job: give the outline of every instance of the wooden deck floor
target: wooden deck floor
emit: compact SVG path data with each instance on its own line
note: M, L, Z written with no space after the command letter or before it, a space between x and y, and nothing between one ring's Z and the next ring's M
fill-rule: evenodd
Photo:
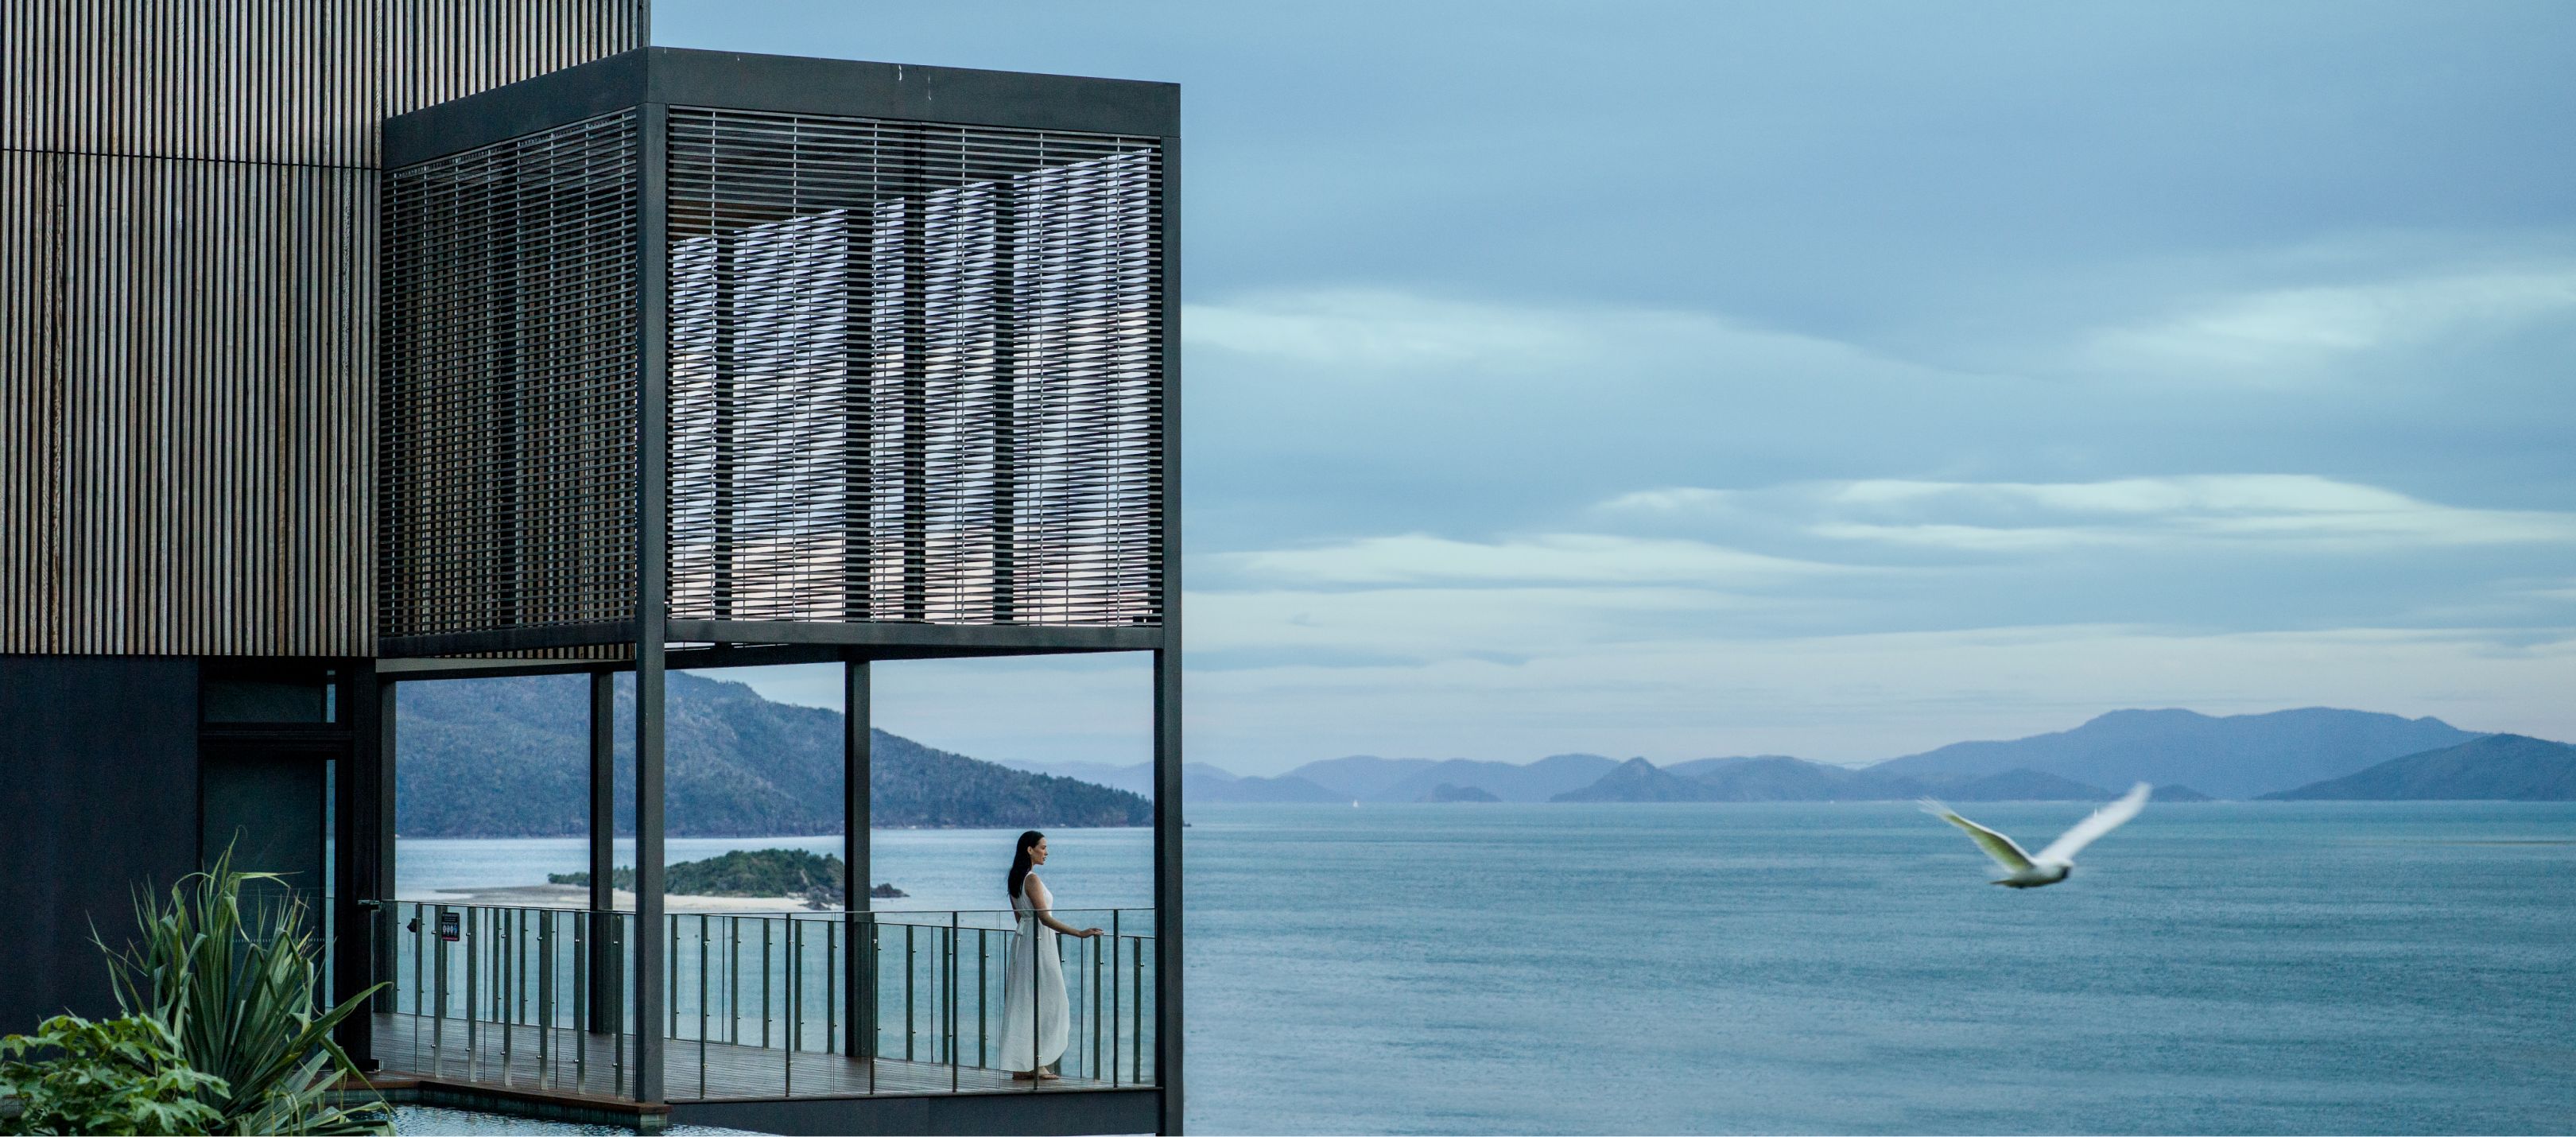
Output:
M374 1015L374 1052L387 1076L469 1083L528 1093L607 1099L628 1098L633 1084L632 1037L614 1039L581 1031L478 1023L470 1036L463 1022L402 1014ZM774 1048L672 1039L666 1042L664 1090L669 1102L951 1094L1062 1092L1124 1088L1105 1081L1072 1077L1037 1083L1012 1080L1004 1070L882 1058L870 1062L830 1053L788 1053Z

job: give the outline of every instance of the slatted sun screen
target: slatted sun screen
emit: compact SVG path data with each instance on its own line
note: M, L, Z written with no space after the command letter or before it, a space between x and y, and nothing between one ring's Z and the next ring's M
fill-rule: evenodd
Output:
M1152 625L1161 622L1163 421L1162 152L1154 138L674 107L669 112L669 562L673 618L745 621L876 621L1067 626Z
M668 562L673 619L1152 627L1162 621L1163 167L1159 138L673 107L668 109ZM637 113L626 111L405 167L388 176L380 492L383 634L399 636L612 624L631 617L635 583Z
M637 114L629 109L392 171L387 178L379 487L382 633L389 636L486 631L627 620L635 608L637 404Z

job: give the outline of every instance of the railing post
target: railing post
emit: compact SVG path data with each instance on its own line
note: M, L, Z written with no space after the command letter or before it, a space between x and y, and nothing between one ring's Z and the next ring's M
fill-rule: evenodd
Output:
M977 1067L985 1068L989 1065L987 1039L990 1031L987 998L989 987L988 961L989 955L989 939L987 929L978 927L977 995L978 1016L977 1025Z
M450 979L450 958L449 941L432 930L433 926L424 921L424 936L434 938L435 965L432 982L433 1016L433 1053L443 1049L445 1022L448 1014ZM438 905L429 913L438 923L443 923L447 905Z
M702 1100L707 1096L708 999L709 995L708 952L710 942L708 932L708 916L700 913L697 917L698 929L698 1023L699 1095Z
M959 973L957 954L959 943L959 913L952 910L947 935L946 949L943 954L947 975L944 987L944 1016L947 1049L952 1076L952 1093L960 1086L959 1049L957 1042L957 980Z
M786 1096L796 1096L796 1044L804 1030L804 963L804 936L792 915L788 915L788 1025L788 1046L786 1050Z
M1121 921L1123 910L1113 908L1108 975L1110 987L1109 1056L1110 1080L1113 1087L1119 1084L1119 1023L1121 1007L1119 980L1120 946L1122 942Z
M1034 1092L1042 1085L1045 1066L1041 1053L1043 1036L1042 969L1042 954L1048 930L1033 906L1029 913L1029 923L1025 934L1031 966L1030 971L1031 985L1027 1003L1031 1040L1030 1063L1030 1092Z
M537 955L538 1055L541 1084L551 1081L551 1036L555 1018L555 970L553 912L538 912L537 917Z
M464 1000L468 1078L472 1077L478 1068L480 1056L479 1039L479 1002L480 944L484 938L476 928L478 909L466 906L461 923L465 960L465 996Z

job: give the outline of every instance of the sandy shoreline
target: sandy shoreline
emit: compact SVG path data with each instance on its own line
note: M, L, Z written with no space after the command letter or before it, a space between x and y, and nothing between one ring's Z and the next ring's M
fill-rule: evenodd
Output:
M589 889L582 885L548 884L540 885L434 890L402 894L400 900L427 903L477 906L582 909L588 905ZM729 897L666 895L666 912L749 913L817 912L797 897ZM614 908L631 912L635 906L634 893L620 889L614 893ZM840 911L837 904L818 911Z

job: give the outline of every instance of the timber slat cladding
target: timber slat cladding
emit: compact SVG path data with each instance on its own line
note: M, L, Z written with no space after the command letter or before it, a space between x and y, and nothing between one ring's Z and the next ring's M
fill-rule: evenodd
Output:
M673 618L742 621L874 621L1047 626L1152 625L1161 622L1163 425L1162 161L1160 139L673 106L669 112L669 575Z
M0 512L0 653L360 656L374 654L378 146L385 117L640 46L646 37L643 0L0 0Z
M0 0L0 47L8 69L0 81L0 149L377 168L380 132L385 118L641 46L647 36L645 0Z

